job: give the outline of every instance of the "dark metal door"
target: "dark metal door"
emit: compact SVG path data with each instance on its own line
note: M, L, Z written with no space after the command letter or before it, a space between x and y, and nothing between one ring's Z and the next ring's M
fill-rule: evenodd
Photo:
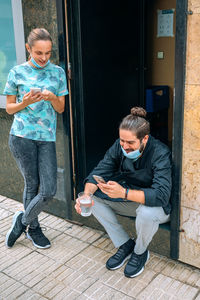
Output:
M79 175L77 179L77 190L82 189L82 179L98 162L103 156L105 152L112 144L118 136L118 129L119 123L123 117L129 113L131 108L136 105L144 105L144 84L144 46L143 42L144 38L143 13L144 15L143 1L122 0L110 1L102 0L96 1L91 0L87 1L72 1L68 2L68 12L71 19L72 33L72 42L80 48L78 49L73 48L73 58L72 70L75 63L74 82L72 88L74 92L73 98L74 104L74 116L75 130L77 134L75 146L77 168L76 173ZM78 86L81 93L77 98L75 89Z

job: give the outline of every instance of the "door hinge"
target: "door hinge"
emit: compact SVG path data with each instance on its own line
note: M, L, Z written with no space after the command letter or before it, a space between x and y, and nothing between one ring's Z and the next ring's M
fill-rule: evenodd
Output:
M68 62L67 76L67 77L70 81L72 79L72 75L71 64L72 63Z
M76 185L76 174L74 172L73 177L73 182L75 188Z

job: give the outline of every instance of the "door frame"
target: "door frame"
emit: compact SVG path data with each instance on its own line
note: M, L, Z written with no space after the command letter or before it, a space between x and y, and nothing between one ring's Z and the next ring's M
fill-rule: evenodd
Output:
M71 83L72 105L72 112L71 118L73 119L74 141L73 140L74 148L74 172L73 179L75 194L77 195L79 191L83 190L83 180L86 176L86 159L85 142L84 111L83 88L82 58L81 45L81 33L80 10L80 0L62 0L67 6L67 11L68 27L69 53L71 65L71 72L72 78Z
M182 174L182 157L183 135L184 102L185 92L185 76L186 54L187 26L187 20L188 0L176 0L176 25L175 48L175 72L174 95L173 122L172 150L173 172L172 206L171 221L170 246L170 256L174 259L179 259L179 245L180 223L180 210L181 196Z
M179 259L179 244L180 222L181 183L182 169L182 156L183 134L184 99L185 81L186 44L187 30L187 14L188 0L176 0L176 27L175 50L175 73L174 96L173 121L172 153L173 167L173 184L171 200L172 200L171 226L170 237L170 257L174 259ZM75 173L79 176L76 176L75 187L76 191L80 191L83 187L82 179L86 177L86 164L85 141L84 116L83 105L83 77L82 73L81 38L80 4L80 0L67 0L68 27L70 28L69 33L70 55L70 59L72 63L72 98L74 127L74 145Z
M65 98L65 109L62 115L63 127L64 162L64 187L66 199L66 218L70 220L72 219L72 209L73 189L73 175L72 152L71 134L70 121L70 113L69 94ZM59 58L59 63L62 68L67 72L68 67L67 62L67 57L66 28L65 23L66 25L65 16L65 2L62 0L56 0L57 25L58 38ZM68 84L69 87L69 81Z

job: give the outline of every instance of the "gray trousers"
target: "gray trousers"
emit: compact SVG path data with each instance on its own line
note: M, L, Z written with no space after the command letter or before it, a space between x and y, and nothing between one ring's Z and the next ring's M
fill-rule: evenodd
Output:
M92 208L92 213L100 223L105 229L113 243L115 247L119 247L130 239L129 235L125 231L122 226L117 219L116 214L136 217L136 231L137 235L135 248L134 250L137 255L144 253L152 239L159 227L159 224L168 222L170 218L170 215L166 215L162 207L150 207L133 202L116 202L102 199L94 196L94 205Z

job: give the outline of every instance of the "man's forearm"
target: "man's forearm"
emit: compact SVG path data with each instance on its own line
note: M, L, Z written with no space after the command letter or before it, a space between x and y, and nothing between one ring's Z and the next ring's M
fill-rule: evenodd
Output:
M129 189L127 197L127 200L131 200L131 201L143 204L145 204L145 197L144 192L139 190L135 190Z
M84 191L85 193L89 193L94 194L98 188L96 184L92 183L86 183L85 186Z

